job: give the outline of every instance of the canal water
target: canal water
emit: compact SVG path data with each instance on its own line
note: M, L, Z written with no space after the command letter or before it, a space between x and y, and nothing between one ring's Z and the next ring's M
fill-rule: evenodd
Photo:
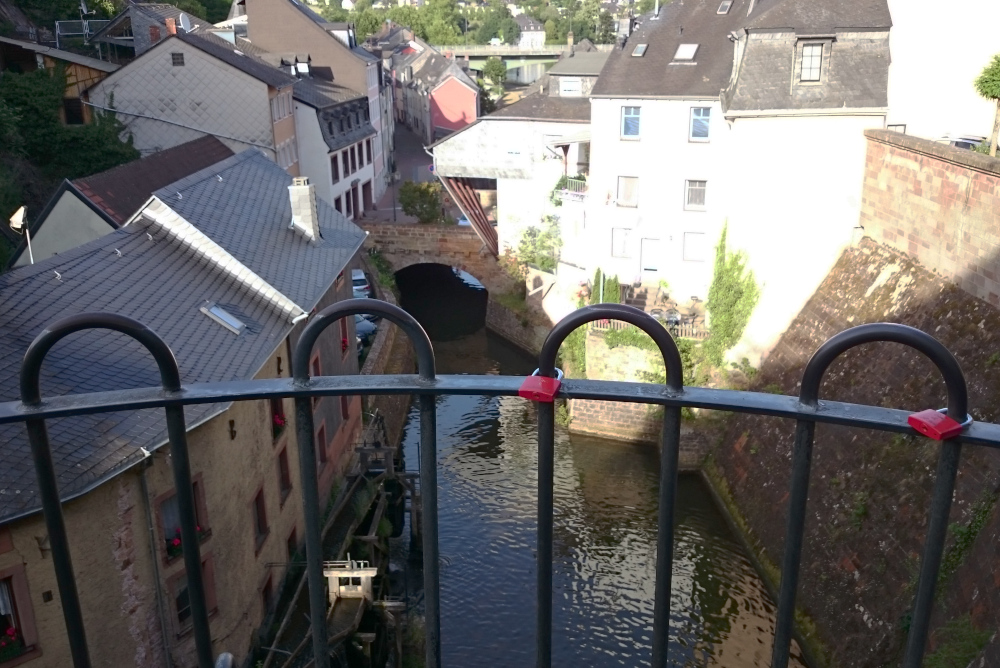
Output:
M448 666L524 667L534 663L537 436L534 405L515 397L448 396L437 402L443 665ZM659 459L656 448L572 434L556 428L553 663L557 666L649 666L651 651ZM679 483L673 578L670 665L739 667L768 666L775 609L761 581L700 478L684 475ZM434 342L439 373L526 375L534 371L533 359L481 328L473 334ZM420 606L419 566L405 537L393 546L393 563L409 572L410 600ZM418 412L413 407L402 440L407 469L416 472L419 460ZM420 303L408 299L402 282L404 303L419 320L427 316ZM435 308L436 316L447 311L458 317L470 310L453 301L449 309ZM792 666L805 666L796 648Z

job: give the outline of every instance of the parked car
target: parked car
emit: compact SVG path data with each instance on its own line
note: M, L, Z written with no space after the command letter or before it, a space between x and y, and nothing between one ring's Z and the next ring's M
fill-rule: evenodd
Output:
M352 269L352 284L354 297L359 298L366 298L371 297L371 288L363 269Z
M364 345L360 336L356 337L356 348L359 359L363 353Z
M938 141L955 147L970 150L974 150L981 145L987 142L987 138L980 136L967 136L949 137L947 136Z
M360 337L364 345L369 345L374 338L377 331L377 326L361 315L355 315L355 326L357 335Z
M460 226L471 226L471 223L465 215L461 215L457 221L457 225Z

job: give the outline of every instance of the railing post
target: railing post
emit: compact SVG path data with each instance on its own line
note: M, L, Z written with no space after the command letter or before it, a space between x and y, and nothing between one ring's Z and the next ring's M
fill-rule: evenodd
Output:
M668 653L675 501L678 469L680 429L680 407L665 407L661 440L661 460L658 502L659 506L652 662L653 668L666 668ZM538 452L537 605L537 668L549 668L551 664L552 608L552 571L554 448L554 404L542 402L538 404ZM635 326L647 333L656 344L664 360L668 391L679 394L683 392L683 371L681 358L675 343L663 325L645 313L633 307L619 304L599 304L579 309L566 317L552 329L542 346L539 356L539 375L553 377L555 373L555 361L560 345L572 331L590 322L606 320L620 320Z
M49 535L53 561L74 667L87 668L91 665L78 595L45 420L27 420L26 425L35 465L43 511ZM200 668L209 668L213 665L211 640L202 574L184 417L182 406L167 406L165 412L181 526L181 535L197 660ZM123 316L104 313L85 313L61 319L41 332L26 351L21 370L21 401L27 407L41 405L40 372L46 354L60 340L71 333L88 329L108 329L126 334L140 343L151 353L158 367L164 392L178 392L181 388L178 365L171 350L161 338L141 323Z
M968 402L966 382L959 363L942 344L925 332L901 324L877 323L858 326L835 335L816 351L805 368L800 391L800 405L815 410L819 409L819 388L826 370L840 354L858 345L874 342L896 342L914 348L933 362L941 373L948 392L948 416L960 423L965 422ZM797 424L782 571L771 668L786 668L788 663L804 528L815 420L799 420ZM960 452L958 440L943 442L939 462L913 616L903 664L904 668L920 668L933 604L933 596L941 559Z
M319 498L315 454L311 397L296 397L296 412L305 521L307 572L315 668L329 668L329 652L326 619L326 598L319 511ZM434 394L419 394L421 424L421 478L423 526L426 654L426 668L440 668L440 624L438 535L436 473L436 407ZM317 338L327 328L343 318L358 314L376 314L399 326L414 346L420 380L431 383L436 375L433 349L426 332L412 316L397 306L376 299L362 298L339 302L315 314L301 334L293 355L293 375L296 386L310 387L309 360Z

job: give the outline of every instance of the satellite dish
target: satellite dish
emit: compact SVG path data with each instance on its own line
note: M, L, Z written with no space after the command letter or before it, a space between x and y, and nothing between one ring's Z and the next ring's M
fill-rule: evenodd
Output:
M25 206L21 206L9 220L11 229L18 233L22 233L24 225Z
M189 16L185 13L181 12L179 16L178 21L180 27L185 33L190 32L191 28L191 22Z

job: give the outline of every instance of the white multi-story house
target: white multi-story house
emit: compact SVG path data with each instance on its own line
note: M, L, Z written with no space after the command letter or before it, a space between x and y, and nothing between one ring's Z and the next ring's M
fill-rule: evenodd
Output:
M858 221L864 158L864 129L885 126L890 16L885 1L849 0L830 4L797 0L757 3L752 0L715 0L665 5L658 16L646 16L624 45L613 52L592 93L592 153L587 225L599 241L596 262L619 275L623 282L667 283L678 302L706 297L712 276L714 252L723 225L728 224L728 247L743 250L763 292L740 353L752 357L766 351L809 297L850 240Z
M518 42L519 47L525 49L542 48L545 44L546 36L544 25L539 21L523 13L514 15L514 19L517 23L520 29L520 34Z
M301 78L294 87L295 114L303 173L311 177L317 195L350 219L355 219L374 207L374 185L375 173L373 164L378 136L372 124L366 97L351 90L321 79Z

